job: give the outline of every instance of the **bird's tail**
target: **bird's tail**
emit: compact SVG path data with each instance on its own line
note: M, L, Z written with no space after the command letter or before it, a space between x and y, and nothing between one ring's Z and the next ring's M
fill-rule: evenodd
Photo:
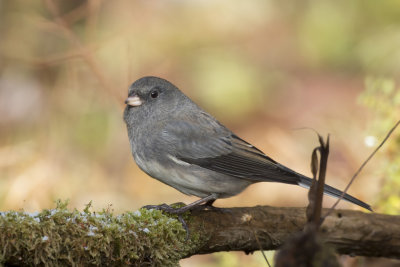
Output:
M371 206L366 203L348 194L344 194L343 199L347 201L369 210L372 211ZM331 196L339 199L343 192L335 188L325 184L324 187L324 193ZM298 185L306 188L310 188L312 183L312 179L309 178L304 176L301 176Z

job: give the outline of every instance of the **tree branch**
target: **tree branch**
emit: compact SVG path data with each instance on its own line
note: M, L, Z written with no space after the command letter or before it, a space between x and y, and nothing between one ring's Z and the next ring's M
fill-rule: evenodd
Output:
M192 220L189 225L190 230L210 237L204 245L196 250L191 254L204 254L222 251L241 251L250 252L260 249L253 233L255 232L264 250L274 250L283 244L291 235L302 230L306 222L305 208L282 208L262 206L247 208L231 208L224 212L212 211L202 211L192 212ZM347 254L374 257L400 258L400 216L395 216L347 210L336 210L326 218L320 229L327 243L332 245L341 254Z
M270 250L277 249L292 235L302 230L306 222L305 208L282 208L262 206L205 211L195 211L184 216L190 230L190 239L186 241L186 233L178 219L163 214L159 211L142 209L135 212L129 212L119 215L113 215L107 211L96 213L86 208L83 212L66 210L66 204L58 203L57 209L45 210L40 213L8 212L0 212L0 264L21 266L44 265L137 265L146 264L158 266L176 265L180 259L198 254L204 254L222 251L244 251L248 253L259 249ZM400 258L400 216L394 216L346 210L335 210L324 222L320 228L322 238L341 254L346 254L379 257Z

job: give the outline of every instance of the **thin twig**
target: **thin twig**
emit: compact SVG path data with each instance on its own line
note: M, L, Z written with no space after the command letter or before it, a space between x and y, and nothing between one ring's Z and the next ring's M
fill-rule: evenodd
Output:
M123 103L123 97L115 94L112 84L109 80L104 74L102 69L92 54L82 43L78 37L71 29L67 22L60 16L59 11L57 6L54 2L54 0L46 0L45 2L49 11L50 11L54 18L55 23L62 28L65 35L76 48L80 53L80 54L93 73L99 81L100 83L111 95L116 97L119 103Z
M261 243L258 238L258 237L255 232L254 229L252 229L256 242L259 247L259 249L261 252L268 266L271 267L271 266L268 260L262 247Z
M306 210L307 219L308 223L313 222L317 229L322 222L321 217L322 204L324 189L327 166L328 157L329 153L329 134L325 143L322 137L318 133L318 138L320 145L313 150L311 164L311 170L313 175L313 179L308 195L309 200L309 204ZM320 161L318 165L318 151L320 155ZM318 174L318 180L317 177L317 172Z
M388 139L396 128L397 128L400 123L400 119L391 129L383 140L378 146L363 163L353 176L348 184L344 190L341 195L323 218L324 219L331 214L340 201L342 200L344 196L347 192L350 186L351 186L355 179L366 165L370 160L377 152L383 145Z
M320 163L318 180L317 189L315 208L314 219L314 223L318 226L323 222L323 218L321 221L322 208L322 204L324 191L324 187L326 178L327 164L328 164L329 146L330 138L329 133L327 137L326 142L326 144L321 136L319 134L319 140L321 147L320 151L319 149L320 155Z

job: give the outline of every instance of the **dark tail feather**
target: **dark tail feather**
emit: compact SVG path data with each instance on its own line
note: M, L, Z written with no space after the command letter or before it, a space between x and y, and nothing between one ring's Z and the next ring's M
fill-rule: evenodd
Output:
M352 203L371 211L372 211L371 206L363 202L348 194L345 194L343 198L345 200ZM328 195L332 196L336 198L339 198L343 192L337 189L325 184L324 187L324 193ZM302 176L298 185L308 188L310 188L310 187L312 183L312 179L308 178L309 177Z

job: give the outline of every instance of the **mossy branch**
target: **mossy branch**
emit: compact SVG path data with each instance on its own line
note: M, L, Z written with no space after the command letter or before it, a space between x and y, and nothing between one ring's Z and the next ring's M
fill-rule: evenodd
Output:
M98 213L89 211L90 204L82 213L76 210L68 211L65 203L58 202L57 208L36 213L16 212L12 211L0 213L0 264L20 266L42 265L47 266L123 266L130 265L141 266L145 265L156 266L169 266L174 265L195 246L195 238L185 243L186 233L179 221L173 218L163 215L161 211L143 209L133 212L129 212L119 215L114 215L105 210Z
M185 241L186 233L179 221L154 210L150 211L142 209L135 212L129 212L119 215L113 215L108 211L91 212L88 207L83 212L67 210L65 203L59 203L56 209L42 211L41 213L5 212L0 213L0 263L15 265L138 265L147 264L157 266L166 266L177 265L180 259L197 254L203 254L221 251L240 251L251 252L259 249L259 243L264 250L278 249L288 237L302 229L306 221L304 208L278 208L262 206L247 208L234 208L221 211L195 211L185 218L190 230L190 239ZM344 254L400 258L400 216L393 216L345 210L338 210L326 219L321 229L326 242L334 246L339 253Z

